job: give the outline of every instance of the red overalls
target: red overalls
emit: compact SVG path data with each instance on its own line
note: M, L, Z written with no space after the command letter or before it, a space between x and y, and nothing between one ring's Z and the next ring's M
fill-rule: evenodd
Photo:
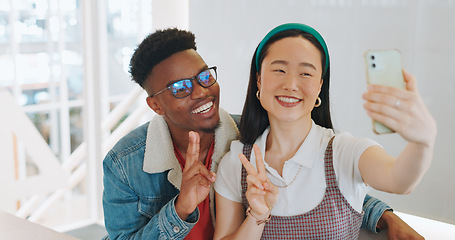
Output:
M357 239L362 221L363 213L359 213L351 207L340 191L337 184L336 177L333 167L333 157L332 144L334 137L332 137L328 144L325 154L324 162L325 170L326 188L324 197L321 203L311 211L300 215L286 217L278 216L272 216L270 221L266 223L261 239L353 239ZM245 194L247 187L246 176L248 175L242 165L241 185L242 189L242 198L245 209L249 206ZM252 145L245 145L243 148L243 154L248 157L251 155L251 151Z

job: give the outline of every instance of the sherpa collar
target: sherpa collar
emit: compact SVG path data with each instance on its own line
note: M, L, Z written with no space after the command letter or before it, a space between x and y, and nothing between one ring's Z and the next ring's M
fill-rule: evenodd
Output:
M143 164L143 170L148 173L160 173L169 170L168 179L170 183L180 190L182 178L182 169L174 153L172 141L168 127L166 122L162 116L156 115L149 124L147 132L146 145ZM229 150L231 141L238 139L239 133L238 129L234 121L227 112L220 108L220 125L215 132L215 142L214 151L212 157L212 162L211 171L216 172L220 160Z

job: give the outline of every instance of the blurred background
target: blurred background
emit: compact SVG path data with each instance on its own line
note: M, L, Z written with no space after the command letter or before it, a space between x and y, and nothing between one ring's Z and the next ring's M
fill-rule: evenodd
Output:
M13 100L0 102L1 117L0 150L6 153L0 172L2 197L0 209L60 231L68 231L94 223L102 225L102 158L121 136L153 117L153 111L146 108L144 92L131 81L128 71L129 60L138 43L153 30L174 26L195 32L199 53L209 65L218 65L219 83L221 87L221 106L231 113L241 113L246 91L251 57L258 43L271 28L286 22L300 22L315 27L327 41L331 59L331 96L333 119L336 131L347 131L358 137L368 137L378 141L391 155L398 155L406 143L397 135L376 136L371 129L371 121L363 110L361 95L366 90L366 83L363 53L368 49L397 48L402 54L404 68L416 76L422 97L437 121L439 129L433 164L416 190L409 195L400 196L372 191L372 195L386 202L398 211L455 225L455 163L452 159L452 147L455 128L451 123L455 116L455 26L455 0L247 0L214 1L202 0L99 0L0 0L0 94L11 96ZM32 151L28 139L34 139L38 134L45 142L55 159L51 159L44 153ZM40 191L31 183L41 175L46 178L47 189ZM25 116L38 131L34 132L17 120ZM26 115L14 114L9 109L16 106ZM19 194L10 186L22 186L25 190ZM45 165L53 161L57 164Z
M428 218L455 224L455 163L452 156L454 129L452 122L455 117L455 66L455 1L451 0L320 0L306 1L290 0L277 2L272 0L216 1L191 0L190 5L190 29L196 34L199 51L209 65L217 65L221 92L221 104L228 112L241 113L246 92L252 56L259 42L274 27L285 22L300 22L311 26L319 31L327 43L331 62L331 102L332 118L336 132L347 131L358 137L368 137L380 143L391 155L398 156L406 144L398 134L376 135L372 132L371 121L364 110L361 96L366 90L366 72L363 57L367 49L397 49L401 52L404 68L416 77L419 89L425 103L438 123L438 133L433 161L431 167L415 191L408 195L397 195L374 191L370 193L386 202L396 210Z

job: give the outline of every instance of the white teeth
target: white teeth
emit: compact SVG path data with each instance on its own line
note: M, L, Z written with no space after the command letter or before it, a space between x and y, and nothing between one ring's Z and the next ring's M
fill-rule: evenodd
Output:
M208 112L212 108L213 104L212 100L211 102L209 102L199 107L191 112L191 113L196 114L204 113Z
M287 103L295 103L299 101L299 99L286 97L278 97L279 100Z

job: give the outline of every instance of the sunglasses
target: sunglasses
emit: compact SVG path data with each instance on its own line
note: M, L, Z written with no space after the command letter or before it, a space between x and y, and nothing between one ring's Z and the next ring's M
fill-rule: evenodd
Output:
M192 93L193 89L193 81L195 78L201 87L207 88L211 86L216 83L217 74L216 71L217 67L213 66L201 72L192 78L179 80L169 83L166 88L163 89L154 94L150 95L151 98L167 90L170 90L173 96L178 99L187 97Z

